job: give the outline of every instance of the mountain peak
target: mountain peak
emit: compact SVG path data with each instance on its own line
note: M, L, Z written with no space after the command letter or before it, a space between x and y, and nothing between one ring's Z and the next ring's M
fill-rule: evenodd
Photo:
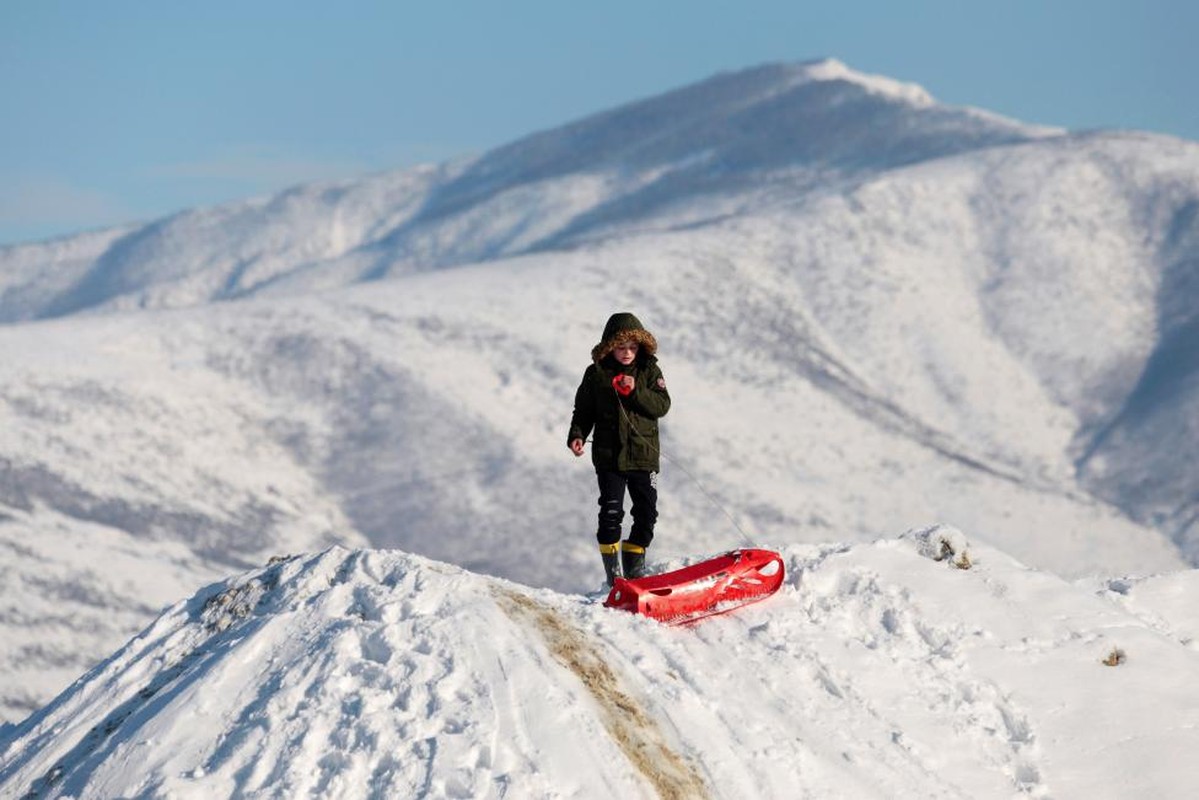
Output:
M855 71L834 58L793 64L777 63L713 75L705 80L602 112L522 139L485 154L453 180L438 189L414 221L422 225L452 217L473 206L485 204L515 188L587 175L620 186L606 199L539 244L543 247L558 247L589 231L630 223L641 226L647 218L686 203L739 196L750 199L768 185L774 191L784 184L794 191L834 182L838 176L858 176L991 147L1021 143L1058 133L971 109L938 104L921 86Z
M757 180L765 171L803 167L843 169L884 169L979 148L1039 138L1045 131L994 115L939 104L922 86L854 70L835 58L796 63L773 63L737 71L719 73L696 83L637 101L523 139L489 153L461 177L461 184L491 184L495 177L521 174L526 180L583 169L667 169L695 174L715 172L722 180L735 174L753 174Z
M836 58L826 58L802 63L796 66L796 72L809 81L845 81L856 84L876 95L903 101L917 107L929 107L937 103L929 92L918 84L900 81L886 76L860 72L851 68Z

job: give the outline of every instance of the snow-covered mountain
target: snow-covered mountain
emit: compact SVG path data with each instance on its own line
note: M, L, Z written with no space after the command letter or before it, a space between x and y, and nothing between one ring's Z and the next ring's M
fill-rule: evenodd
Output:
M779 543L861 542L943 520L1029 564L1068 576L1161 572L1198 562L1199 326L1199 144L1140 133L1064 133L935 103L923 90L826 61L733 73L536 135L471 160L294 191L112 231L0 249L0 382L0 543L7 567L0 583L0 714L19 720L151 619L156 610L208 582L279 556L340 546L396 548L534 586L575 593L596 586L593 475L563 447L572 394L608 313L633 309L656 334L675 405L665 422L659 562L757 540Z
M281 562L211 586L178 604L42 711L0 731L0 795L15 797L554 797L819 798L1194 797L1199 784L1190 756L1199 746L1195 604L1199 590L1196 571L1141 580L1071 583L967 543L959 532L938 527L868 544L790 545L783 550L789 574L781 593L759 604L685 628L671 628L547 590L536 590L405 554L335 549ZM959 549L951 560L933 561L944 541Z
M853 177L997 145L1024 142L1061 133L1026 126L977 111L938 106L921 88L856 73L832 60L798 65L773 65L726 75L527 138L474 159L349 182L303 186L276 196L184 213L143 226L0 251L0 320L14 321L61 316L87 310L176 307L283 290L306 290L537 251L562 249L625 232L708 222L773 198L788 200L810 188L828 188Z

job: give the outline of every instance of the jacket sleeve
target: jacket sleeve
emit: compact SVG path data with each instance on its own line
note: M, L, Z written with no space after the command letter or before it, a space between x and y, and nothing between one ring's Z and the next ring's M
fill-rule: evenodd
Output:
M592 378L593 365L586 370L575 395L574 406L567 440L567 444L576 439L581 439L585 441L593 429L595 421L594 382Z
M630 406L644 416L655 419L666 415L671 405L671 401L661 369L654 363L646 371L646 381L639 380L633 393L628 400Z

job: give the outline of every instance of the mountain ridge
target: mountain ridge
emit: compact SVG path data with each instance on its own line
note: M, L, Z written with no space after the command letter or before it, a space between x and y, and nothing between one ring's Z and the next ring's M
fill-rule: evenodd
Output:
M503 231L459 255L449 254L448 263L463 263L563 246L595 226L626 220L629 207L640 217L664 203L709 192L741 191L779 168L817 171L800 182L828 181L831 172L886 168L988 145L1032 140L1057 133L962 109L940 106L918 87L854 72L833 59L794 65L775 64L729 73L524 138L474 159L347 182L302 185L272 196L177 214L139 226L120 237L67 291L33 309L35 316L61 316L116 302L117 309L179 305L169 290L139 293L138 288L182 283L183 304L239 297L315 262L343 259L353 280L370 280L402 270L444 266L447 257L422 255L439 233L437 223L478 205L488 214L504 213L491 201L529 185L548 184L572 175L592 184L583 203L561 229L519 246L520 219L515 234ZM200 246L215 233L228 251L244 215L273 217L296 202L313 204L311 212L298 205L293 225L312 225L312 212L341 216L341 201L357 186L367 209L380 202L396 203L381 231L347 233L324 221L323 241L300 241L279 267L279 238L268 239L248 252L214 252L218 270L178 257L176 239L186 248ZM15 288L0 284L0 320L14 321L31 312L29 298L38 294L34 286ZM604 199L613 183L634 186ZM464 238L460 221L450 234L470 242L470 231ZM0 280L10 270L0 249ZM835 133L795 137L791 131ZM267 278L252 280L248 276L266 269ZM730 175L744 175L730 187ZM873 161L857 163L871 152Z

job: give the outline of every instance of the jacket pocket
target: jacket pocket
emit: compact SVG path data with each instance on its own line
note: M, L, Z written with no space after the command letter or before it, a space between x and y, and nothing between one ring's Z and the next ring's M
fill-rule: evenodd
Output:
M629 460L639 466L652 466L657 463L658 455L658 428L656 420L645 418L639 416L631 420L632 424L629 439Z

